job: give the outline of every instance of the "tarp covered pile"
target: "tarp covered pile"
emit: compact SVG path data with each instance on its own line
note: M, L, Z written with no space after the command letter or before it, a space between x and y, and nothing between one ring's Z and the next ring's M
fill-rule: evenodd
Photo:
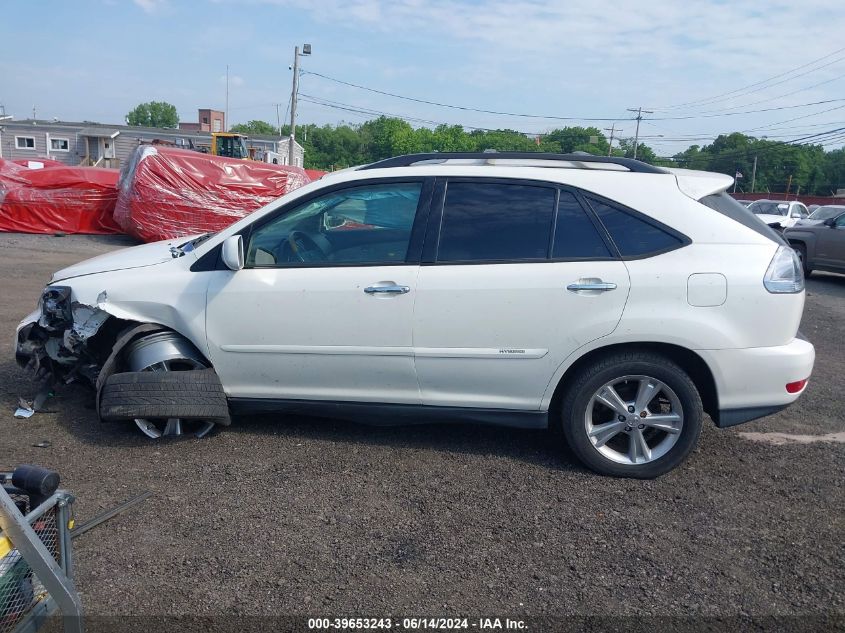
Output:
M275 199L309 182L309 177L302 168L218 157L192 151L165 147L141 146L136 149L121 174L118 199L114 217L125 232L144 241L152 241L219 230Z
M72 233L105 234L121 232L113 217L117 194L118 170L67 166L47 159L39 162L44 168L33 168L14 162L0 159L0 231L35 233Z

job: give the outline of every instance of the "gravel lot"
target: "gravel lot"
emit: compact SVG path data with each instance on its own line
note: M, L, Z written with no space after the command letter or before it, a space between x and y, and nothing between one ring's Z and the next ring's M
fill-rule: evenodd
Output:
M676 471L653 482L602 478L584 470L547 433L468 426L378 428L320 419L264 417L236 418L231 429L206 439L159 443L147 441L136 429L96 423L90 390L69 386L29 421L12 418L18 395L33 395L30 379L14 364L12 342L15 325L33 306L52 270L129 243L122 238L27 236L0 234L0 469L29 461L57 469L77 499L76 514L81 521L144 489L155 495L140 506L75 541L78 586L89 615L170 615L447 616L456 615L514 617L579 615L748 616L789 615L845 617L845 475L845 444L833 442L771 444L745 438L744 432L821 435L845 431L842 391L845 368L845 276L818 274L808 282L808 300L802 329L817 347L817 366L808 390L795 406L765 420L722 432L707 422L697 452ZM41 440L51 441L49 449L32 447Z

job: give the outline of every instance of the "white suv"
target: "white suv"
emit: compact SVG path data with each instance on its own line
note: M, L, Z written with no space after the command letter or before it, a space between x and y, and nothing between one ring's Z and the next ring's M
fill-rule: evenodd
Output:
M632 160L576 155L485 153L409 155L330 175L275 201L217 234L140 246L89 260L56 273L38 306L18 327L17 358L55 376L86 375L95 385L101 419L134 421L149 437L206 432L216 424L230 424L229 412L272 410L385 422L460 420L534 428L560 427L573 451L589 468L616 476L654 477L678 465L696 445L705 411L722 428L776 412L796 400L807 384L814 362L814 347L797 333L804 303L804 281L797 257L781 238L725 193L732 180L721 174L657 168Z

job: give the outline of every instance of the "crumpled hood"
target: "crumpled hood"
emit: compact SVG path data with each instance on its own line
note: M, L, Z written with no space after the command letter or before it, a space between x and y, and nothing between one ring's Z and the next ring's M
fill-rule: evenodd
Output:
M86 260L55 272L52 278L52 283L70 278L93 274L155 265L165 263L174 259L170 251L171 246L178 246L197 236L191 236L151 243L122 249Z

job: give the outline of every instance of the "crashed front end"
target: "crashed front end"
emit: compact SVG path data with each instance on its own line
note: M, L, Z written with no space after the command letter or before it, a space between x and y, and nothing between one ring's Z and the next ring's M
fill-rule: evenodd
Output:
M89 306L73 300L71 287L58 285L46 287L39 300L38 307L18 325L16 337L16 359L19 365L34 371L36 378L56 382L68 383L81 378L94 384L102 364L110 350L96 343L111 316L100 307L106 300L105 291L98 298L97 305Z

